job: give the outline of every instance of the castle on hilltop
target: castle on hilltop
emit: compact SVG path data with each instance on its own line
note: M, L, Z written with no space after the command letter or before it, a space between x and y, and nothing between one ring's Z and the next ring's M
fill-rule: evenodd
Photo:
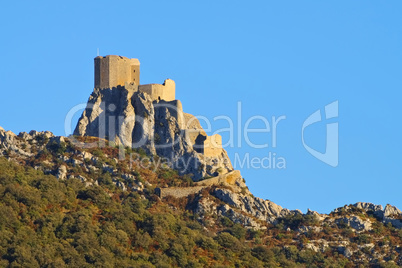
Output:
M163 84L150 84L140 85L140 63L138 59L130 59L126 57L114 55L108 55L106 56L99 56L94 59L95 79L94 84L94 88L100 88L98 89L124 87L128 90L145 92L154 100L160 100L171 101L175 100L175 82L170 79L166 79Z
M138 59L130 59L126 57L114 55L108 55L106 56L99 56L94 59L94 68L95 72L94 87L98 93L101 100L108 100L98 91L109 90L126 90L129 94L126 96L131 96L136 92L142 92L149 95L153 103L155 109L164 108L168 109L170 116L176 119L179 128L188 144L198 153L208 157L220 157L222 153L226 154L222 147L222 137L218 134L208 136L201 126L199 120L194 116L184 112L180 100L175 100L175 82L170 79L166 79L163 84L150 84L140 85L140 63ZM109 126L103 132L107 133L111 124L89 123L90 119L84 119L79 122L75 134L82 135L99 136L98 132L92 132L87 130L92 128ZM116 107L127 105L126 100L122 103L116 103ZM105 118L109 119L110 115ZM110 134L106 136L114 136ZM131 144L124 144L128 146Z

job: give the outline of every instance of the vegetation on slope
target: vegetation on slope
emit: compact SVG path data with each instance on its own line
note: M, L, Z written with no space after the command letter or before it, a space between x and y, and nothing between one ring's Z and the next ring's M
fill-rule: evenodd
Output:
M187 176L179 176L174 170L148 168L130 167L128 162L121 161L117 163L112 160L118 153L117 148L109 147L87 150L97 157L96 166L100 169L88 172L78 165L68 172L76 177L59 181L54 175L45 175L41 169L33 169L39 165L46 167L50 162L62 164L61 156L71 156L76 149L70 144L56 144L41 149L35 157L19 164L0 156L0 267L350 267L361 266L397 267L396 262L400 261L401 231L377 221L373 216L361 211L354 211L373 221L374 229L369 232L356 233L347 226L336 227L328 225L318 232L311 229L304 233L296 230L303 226L317 226L317 220L312 215L294 215L279 219L276 225L268 225L265 230L247 229L225 217L214 215L208 215L214 224L209 226L189 209L195 196L179 199L169 197L161 200L154 193L154 188L165 185L176 186L188 186L192 184ZM137 180L143 181L146 186L142 191L124 190L116 186L107 170L101 168L105 162L119 173L133 172ZM345 240L357 250L349 260L335 248L331 247L316 251L304 246L316 240L335 241ZM88 185L76 178L83 174L91 181L97 181L99 185ZM201 194L208 195L213 189L205 189ZM375 248L367 247L371 242ZM379 258L374 253L383 254Z

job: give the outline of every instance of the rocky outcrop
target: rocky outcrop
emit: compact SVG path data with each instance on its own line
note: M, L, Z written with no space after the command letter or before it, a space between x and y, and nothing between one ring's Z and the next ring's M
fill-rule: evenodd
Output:
M90 96L86 108L77 124L74 134L82 136L84 135L97 137L106 138L114 142L125 144L130 144L132 140L132 136L134 128L134 108L132 105L131 99L133 92L130 92L122 87L122 88L111 90L113 89L94 89L93 93Z
M300 212L296 211L290 211L270 201L255 197L246 189L243 194L236 190L236 184L231 187L226 185L227 188L216 187L211 189L208 195L199 195L194 201L192 205L193 209L200 219L204 219L209 214L227 217L236 223L259 229L265 228L265 223L274 223L278 217L283 217L290 214L296 214ZM209 187L204 185L196 187Z
M67 169L65 165L61 165L57 171L56 177L60 180L65 180L67 177Z
M213 156L207 156L195 147L195 135L206 135L196 118L188 114L183 113L180 101L153 100L146 92L135 91L121 87L111 89L95 89L89 98L87 106L75 128L74 135L83 136L92 136L102 138L125 147L142 148L150 155L157 155L164 158L171 166L182 174L192 174L193 179L197 181L205 177L213 177L233 170L232 166L225 150L218 148Z
M316 217L316 219L318 219L320 221L326 220L324 219L329 215L323 214L319 214L318 212L310 210L311 209L308 209L306 215L310 215Z
M55 137L52 133L48 131L38 132L34 130L28 133L22 131L18 136L10 131L5 131L2 127L0 130L0 155L7 155L8 157L15 156L22 157L24 158L33 156L37 148L35 150L31 150L33 146L37 147L42 148L50 142L52 142Z
M402 212L397 208L396 207L389 204L387 204L384 210L384 217L385 217L401 216L402 214Z
M355 216L351 216L353 217L346 217L340 218L334 221L338 224L338 226L346 225L349 226L354 229L358 231L369 231L372 229L370 220L364 220L359 217Z
M220 200L229 205L260 220L272 223L279 217L283 217L293 212L289 211L288 209L284 209L280 206L268 200L264 200L260 198L255 197L248 193L244 194L236 193L228 189L219 188L214 191L213 195Z
M386 206L384 209L381 205L377 205L370 203L358 202L358 203L351 205L338 208L334 210L335 214L343 211L348 212L352 211L355 209L360 209L365 212L373 214L377 218L385 224L391 223L394 227L398 228L402 228L402 212L397 208L388 204Z
M383 222L386 224L391 223L394 227L398 228L402 228L402 213L399 209L394 206L387 204L384 210Z
M383 209L381 205L376 205L371 203L359 202L353 205L353 206L357 208L361 209L367 212L370 211L376 212L384 210Z

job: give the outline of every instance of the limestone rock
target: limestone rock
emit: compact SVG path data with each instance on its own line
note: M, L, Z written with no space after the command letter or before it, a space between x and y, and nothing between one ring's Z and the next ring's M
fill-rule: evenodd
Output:
M387 204L384 210L384 217L397 216L402 215L402 213L399 209L394 206L392 206L388 204Z
M193 211L197 215L202 216L206 214L213 213L215 204L210 198L204 198L203 196L199 196L197 200L196 201L196 205Z
M60 144L65 143L65 138L61 136L55 136L57 137L53 137L50 139L50 143L56 143L58 145L62 145Z
M309 208L306 214L307 215L312 215L316 217L319 221L323 221L327 216L328 215L320 214L318 212L310 210Z
M371 203L366 203L360 202L353 205L346 206L339 208L335 209L334 212L339 212L343 210L350 211L354 211L351 209L356 208L358 208L364 210L365 212L372 213L374 216L385 224L391 223L395 228L402 228L402 220L398 219L402 216L402 212L399 209L394 206L388 204L383 211L383 206L379 205L375 205Z
M211 150L216 154L208 156L196 150L191 142L195 140L194 135L189 138L189 128L199 134L206 135L196 117L183 114L181 102L177 100L170 101L156 100L145 92L136 91L135 88L127 88L123 86L111 89L95 89L89 98L87 106L79 120L73 135L99 137L125 146L144 149L150 155L158 155L168 161L172 168L176 169L182 174L191 174L195 182L207 176L213 177L234 170L224 149ZM189 126L186 126L186 120L189 120Z
M338 225L345 224L358 231L369 231L372 229L370 220L364 220L359 217L355 216L351 216L353 217L346 217L338 219L335 221Z
M296 230L300 233L306 233L311 232L309 231L315 232L317 233L322 231L322 228L321 227L311 226L303 226L305 225L301 226Z
M339 253L343 254L346 258L350 258L353 254L353 252L347 247L339 247L338 249Z
M83 182L86 182L87 180L84 176L80 175L78 175L77 178L78 179Z
M359 202L353 205L354 206L357 208L362 209L367 212L370 211L376 212L377 211L382 211L383 209L381 205L377 205L370 203L363 202Z
M307 243L309 244L304 245L304 248L309 249L315 252L319 252L320 250L320 248L316 246L312 243Z
M216 189L214 193L217 198L226 203L230 205L235 207L240 208L242 204L240 202L239 196L231 191L227 189Z
M156 154L154 143L155 112L153 105L152 100L147 94L139 92L135 92L132 98L132 102L134 106L134 110L136 115L136 119L134 128L132 134L134 146L136 148L140 147L145 149L150 154ZM131 146L131 144L125 144L125 146ZM124 135L130 135L128 133Z
M131 99L132 93L122 87L114 90L110 89L103 89L101 90L96 88L89 98L87 106L78 122L73 135L85 136L92 136L110 140L117 143L122 143L123 145L130 144L135 120L134 113L134 109L131 104Z
M24 157L28 157L32 156L32 153L28 152L23 149L22 148L23 144L25 144L25 141L21 141L13 132L9 131L1 130L0 133L0 155L5 154L3 153L11 154L15 154Z
M383 212L383 223L386 224L390 223L396 228L402 228L402 222L401 218L402 214L400 210L394 206L387 204Z
M93 155L91 153L83 151L83 153L82 151L79 155L85 160L88 159L92 159Z
M67 176L67 169L65 165L61 165L58 169L56 176L59 180L65 180Z
M389 217L384 217L383 222L385 225L389 223L391 223L393 227L397 228L402 229L402 220L398 219L394 219Z
M243 225L244 226L252 227L256 229L260 229L261 225L255 220L252 218L237 212L231 208L231 207L226 204L218 207L218 214L229 218L235 223L238 223Z
M121 189L123 191L127 191L127 189L124 183L123 183L119 181L114 181L114 183L116 186L117 187Z
M32 140L38 139L42 138L43 140L47 139L48 140L53 137L55 137L52 132L47 131L43 131L39 132L35 130L33 130L29 132L29 134L32 138Z
M251 215L256 218L266 222L273 223L276 219L276 218L285 216L291 213L297 213L295 212L291 212L274 203L270 201L255 197L251 195L246 195L235 193L227 189L218 188L214 192L214 196L225 203L246 213Z

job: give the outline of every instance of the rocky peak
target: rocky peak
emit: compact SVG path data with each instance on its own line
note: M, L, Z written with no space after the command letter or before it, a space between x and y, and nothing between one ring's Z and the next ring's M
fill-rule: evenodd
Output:
M197 118L189 114L184 113L181 102L177 100L170 101L156 100L146 93L123 87L108 89L95 89L89 98L87 106L77 124L73 135L84 136L92 136L102 138L119 145L126 147L141 148L151 155L157 155L167 160L173 168L177 169L182 174L192 174L193 179L197 181L205 177L213 177L233 170L232 166L225 150L219 147L209 151L210 155L197 147L200 137L204 137L201 142L208 140L208 136L202 128Z
M399 216L401 216L402 214L402 212L397 208L396 207L389 204L387 204L384 210L384 217Z

